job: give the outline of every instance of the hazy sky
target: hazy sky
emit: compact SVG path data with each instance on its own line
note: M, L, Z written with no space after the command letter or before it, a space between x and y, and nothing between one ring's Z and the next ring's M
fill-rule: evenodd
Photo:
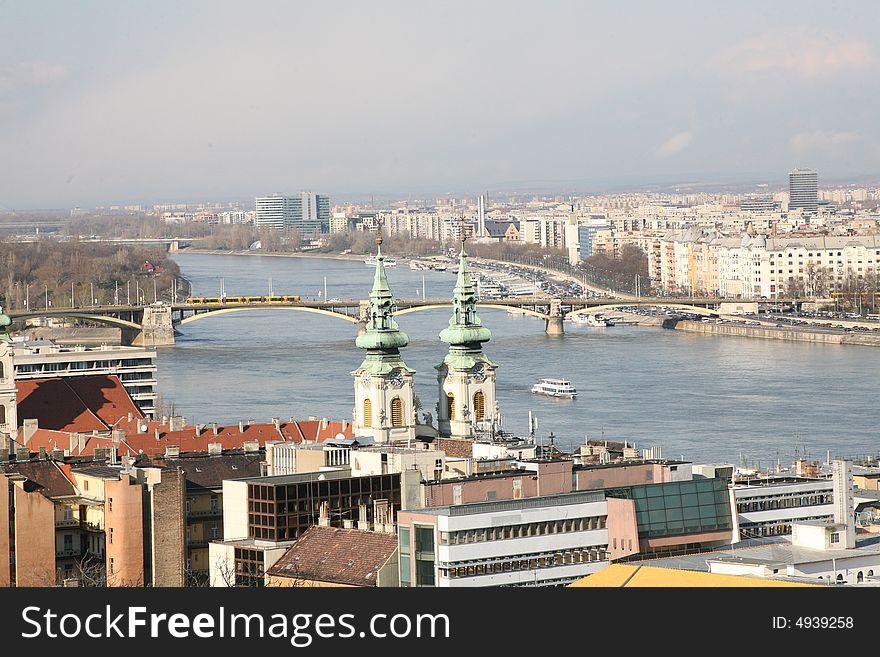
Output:
M48 208L108 203L243 198L270 192L393 193L500 190L525 182L590 189L622 182L765 179L778 184L796 165L819 168L820 180L880 173L880 4L875 1L717 2L632 1L370 2L160 2L0 0L0 209Z

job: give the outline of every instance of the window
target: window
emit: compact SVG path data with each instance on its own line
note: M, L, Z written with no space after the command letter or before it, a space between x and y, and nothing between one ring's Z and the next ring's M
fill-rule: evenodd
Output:
M478 391L474 394L473 401L473 406L476 420L480 420L484 419L485 415L485 397L483 391Z
M403 427L404 423L403 419L404 413L403 402L398 396L391 400L391 415L392 427Z
M362 420L363 426L368 427L373 427L372 414L372 403L370 399L364 399L363 404L363 416Z
M401 526L398 533L399 537L399 555L400 577L400 585L403 587L409 587L411 584L411 564L410 541L410 528Z
M113 558L110 558L109 563L109 570L111 575L116 573L115 572L115 562Z
M113 500L112 498L108 498L108 509L111 513L113 510Z
M452 420L455 419L455 398L453 393L449 392L447 395L447 413L448 419Z
M112 527L109 530L109 540L110 544L113 544L114 535L114 531Z
M838 543L840 539L839 538L839 533L835 532L831 534L831 543Z

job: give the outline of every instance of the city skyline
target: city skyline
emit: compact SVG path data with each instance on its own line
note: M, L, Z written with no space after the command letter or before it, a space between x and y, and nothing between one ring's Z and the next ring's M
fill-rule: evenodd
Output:
M152 3L122 7L94 1L76 5L5 4L0 51L0 138L6 146L0 186L0 210L87 206L129 199L192 198L247 198L268 189L319 189L332 196L532 188L590 191L649 184L783 182L786 172L799 167L818 169L824 181L877 175L880 170L872 112L877 93L865 81L878 71L874 7L860 2L837 8L818 3L754 5L752 11L721 7L704 16L683 5L636 4L626 9L559 3L546 7L458 4L416 9L399 3L347 7L345 13L313 5L262 5L265 20L254 22L236 5ZM296 40L276 38L297 22L315 26Z

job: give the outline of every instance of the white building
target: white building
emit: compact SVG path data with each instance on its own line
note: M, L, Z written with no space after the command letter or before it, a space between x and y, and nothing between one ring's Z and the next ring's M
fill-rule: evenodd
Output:
M554 586L566 584L598 571L608 564L607 502L602 492L581 492L553 496L402 511L398 515L400 586L473 587L500 586Z
M98 347L74 346L61 346L45 340L30 341L15 339L13 345L15 356L15 372L17 380L23 380L53 377L59 378L102 375L116 375L143 413L151 418L154 414L157 397L156 363L156 348L109 345L102 345Z

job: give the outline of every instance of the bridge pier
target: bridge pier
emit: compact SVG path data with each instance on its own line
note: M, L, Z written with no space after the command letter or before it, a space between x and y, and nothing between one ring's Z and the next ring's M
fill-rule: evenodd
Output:
M555 298L551 300L548 316L545 322L545 333L550 336L560 336L564 335L564 314L562 310L562 305L559 299Z
M173 326L171 310L171 306L146 306L143 311L143 315L140 330L134 329L122 329L122 343L134 346L170 346L175 344L175 331Z
M554 317L548 317L545 321L545 333L550 336L560 336L564 335L564 322L563 317L559 316Z

